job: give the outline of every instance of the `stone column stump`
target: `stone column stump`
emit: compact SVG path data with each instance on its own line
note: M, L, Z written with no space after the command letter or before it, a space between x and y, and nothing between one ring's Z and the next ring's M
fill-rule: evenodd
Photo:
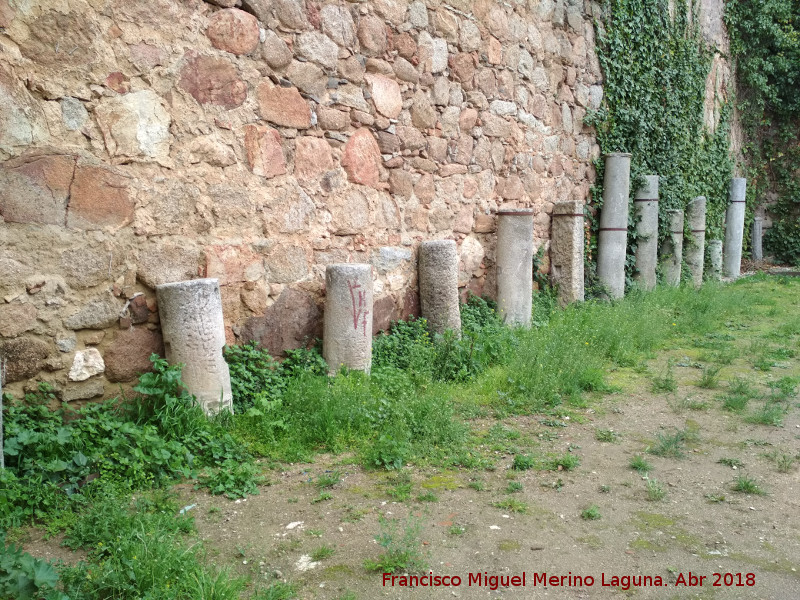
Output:
M458 255L455 240L436 240L424 242L419 245L418 271L421 311L421 316L427 320L430 331L435 334L443 334L448 329L453 330L460 337L461 325L458 290Z
M326 293L324 317L323 346L323 356L328 364L330 373L334 374L343 367L367 372L371 369L373 316L373 291L372 268L367 264L332 264L325 267Z
M561 306L584 300L584 219L583 204L579 201L555 202L552 214L552 223L550 253L551 257L551 272L554 282L558 287L559 302Z
M623 298L625 289L625 265L627 241L628 211L628 203L630 187L630 171L631 153L610 153L605 156L605 169L603 193L603 205L600 216L598 243L597 272L599 280L607 288L609 296L613 299Z
M704 267L706 214L706 198L703 196L698 196L687 204L686 215L691 233L691 237L688 243L684 243L684 254L687 266L691 275L692 281L695 287L702 286Z
M656 284L656 274L658 247L658 219L659 213L658 196L659 177L655 175L645 176L646 183L636 191L634 202L634 209L637 235L635 257L636 272L633 277L644 290L652 290Z
M668 222L668 234L661 247L661 252L660 261L663 278L666 285L677 287L680 285L683 248L683 242L684 210L667 210Z
M740 274L746 201L746 178L732 178L729 195L730 202L727 209L726 216L723 258L723 275L734 280L738 278Z
M212 415L232 408L232 397L229 368L223 356L223 347L226 343L220 290L218 279L197 279L188 281L156 285L156 292L166 357L171 364L183 364L182 378L187 390L195 396L206 414Z
M498 217L497 232L497 252L496 256L497 272L498 311L506 324L529 327L531 322L532 303L533 235L533 211L529 209L504 209L497 212Z

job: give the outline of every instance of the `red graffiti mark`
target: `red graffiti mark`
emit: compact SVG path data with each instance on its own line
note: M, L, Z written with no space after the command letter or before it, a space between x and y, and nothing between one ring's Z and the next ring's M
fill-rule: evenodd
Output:
M354 281L348 281L348 285L351 297L352 309L354 328L357 331L362 315L364 319L364 333L366 336L366 319L369 312L365 307L366 303L366 291L358 291L356 295L355 291L362 287L362 286Z

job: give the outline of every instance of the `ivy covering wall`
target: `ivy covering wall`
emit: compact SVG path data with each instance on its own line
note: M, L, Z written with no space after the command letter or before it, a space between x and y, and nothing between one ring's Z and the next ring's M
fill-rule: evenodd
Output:
M720 239L733 163L730 157L730 109L723 106L722 117L713 132L704 127L704 109L706 82L712 63L713 51L703 39L687 4L678 0L673 15L666 0L611 0L606 6L604 18L597 23L598 54L605 78L603 107L588 118L597 130L597 138L602 152L632 152L631 175L631 195L646 174L660 175L660 235L666 235L666 210L682 209L695 197L703 195L707 198L707 240ZM627 276L633 275L633 252L636 242L632 215L630 219ZM598 208L602 206L602 186L603 166L602 159L598 162L598 184L593 191L593 205ZM588 255L593 257L595 253L592 247Z
M800 266L800 92L800 0L727 0L725 18L731 40L731 52L737 61L738 89L738 107L747 140L743 149L748 168L748 199L750 203L765 204L774 198L778 201L768 209L775 219L765 238L766 254L773 254L777 260Z

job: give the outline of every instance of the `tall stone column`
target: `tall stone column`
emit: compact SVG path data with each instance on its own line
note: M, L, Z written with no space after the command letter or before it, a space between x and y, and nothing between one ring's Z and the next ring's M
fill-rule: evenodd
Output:
M499 314L506 324L528 327L531 321L532 303L533 233L533 211L529 209L505 209L498 211L496 265L497 263L497 297Z
M630 169L631 153L610 153L605 156L605 169L602 207L599 226L597 270L599 281L605 285L611 298L616 299L623 297L625 288L625 266L627 239L628 211L628 201L630 189Z
M683 242L684 211L680 210L668 210L667 213L669 230L668 234L661 247L661 266L663 277L665 284L675 287L680 286Z
M723 242L720 240L710 240L707 245L710 270L710 278L715 281L721 280L723 256Z
M558 287L559 302L562 307L573 302L580 302L584 300L584 215L582 202L578 201L555 202L552 214L552 225L550 250L551 262L551 274Z
M223 347L226 341L219 284L217 279L198 279L155 286L167 361L173 364L183 364L182 378L187 390L195 396L206 414L215 414L232 408L232 397L229 368L223 356Z
M419 247L419 255L418 272L421 308L421 316L425 318L432 333L442 334L448 329L453 330L460 337L461 325L458 290L458 256L455 240L436 240L421 243Z
M737 279L740 274L743 236L746 201L746 178L732 178L730 186L729 198L730 202L726 213L726 218L723 255L723 275L732 279Z
M703 279L705 246L706 208L706 198L703 196L698 196L687 204L686 215L691 233L691 239L685 244L684 253L687 266L691 274L692 280L695 287L701 287Z
M763 217L755 216L752 227L752 257L754 261L763 261Z
M658 247L658 219L659 215L658 194L659 177L655 175L645 176L646 183L635 192L634 209L637 235L635 257L636 272L634 278L644 290L652 290L656 285L656 274Z
M323 356L328 364L330 373L334 374L342 367L369 372L371 366L372 350L373 306L373 286L371 265L366 264L334 264L326 266L326 295L324 317L323 346Z

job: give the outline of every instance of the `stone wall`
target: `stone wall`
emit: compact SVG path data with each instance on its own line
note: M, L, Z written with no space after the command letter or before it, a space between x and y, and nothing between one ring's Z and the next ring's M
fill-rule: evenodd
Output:
M148 354L162 350L154 285L201 276L220 279L228 343L257 339L276 354L320 335L325 265L334 262L370 262L375 276L375 330L418 310L415 258L419 241L446 238L457 240L460 260L459 285L479 293L494 294L494 210L501 205L534 208L536 247L548 243L552 203L565 200L585 202L594 179L592 161L600 151L582 117L602 101L601 75L594 49L593 18L600 16L599 3L577 0L210 0L0 0L0 352L9 360L7 389L18 394L30 379L48 380L66 401L111 395L148 366Z

